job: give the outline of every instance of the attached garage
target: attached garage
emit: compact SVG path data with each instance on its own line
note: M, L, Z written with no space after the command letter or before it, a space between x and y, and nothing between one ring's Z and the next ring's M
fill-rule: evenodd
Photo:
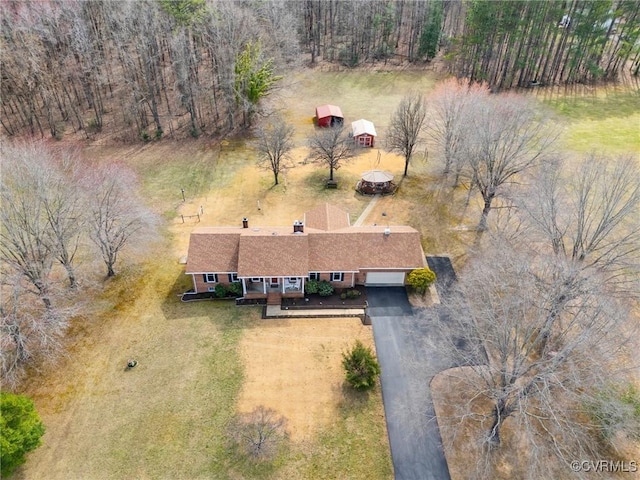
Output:
M405 272L368 272L366 275L366 286L403 286L405 282Z

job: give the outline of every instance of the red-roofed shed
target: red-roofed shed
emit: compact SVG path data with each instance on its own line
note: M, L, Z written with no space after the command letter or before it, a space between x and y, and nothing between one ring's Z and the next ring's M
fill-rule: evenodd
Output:
M320 127L331 127L342 124L344 120L344 117L341 110L339 106L329 105L328 104L316 107L316 111L317 125Z

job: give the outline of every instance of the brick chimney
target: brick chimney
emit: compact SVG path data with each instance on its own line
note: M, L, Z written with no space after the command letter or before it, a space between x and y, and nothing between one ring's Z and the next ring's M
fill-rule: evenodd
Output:
M293 226L293 233L304 233L304 225L302 221L295 220Z
M248 219L247 217L243 217L242 220L242 227L246 229L247 227L248 229Z

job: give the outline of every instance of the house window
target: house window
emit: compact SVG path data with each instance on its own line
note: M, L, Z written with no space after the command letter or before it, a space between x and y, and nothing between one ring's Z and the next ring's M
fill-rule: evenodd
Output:
M237 282L239 281L237 273L231 273L230 272L229 277L230 282Z
M205 283L217 283L218 281L217 274L211 273L205 273L207 274L203 274L203 279Z
M318 272L310 272L309 275L309 280L320 280L320 273Z
M262 282L262 278L260 277L251 277L250 280L250 282L254 283L258 283Z
M342 272L332 272L331 275L331 281L338 282L342 282L344 279L344 273Z

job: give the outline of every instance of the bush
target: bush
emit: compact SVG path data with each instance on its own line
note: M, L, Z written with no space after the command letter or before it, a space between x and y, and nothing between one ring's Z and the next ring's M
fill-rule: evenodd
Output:
M360 291L355 289L351 289L341 293L340 297L342 300L349 299L353 299L357 298L362 295Z
M414 288L418 291L424 293L430 285L434 283L436 279L436 274L427 267L423 267L425 268L416 269L410 272L407 278L407 281L410 286Z
M361 296L361 292L359 290L353 289L352 290L348 290L346 293L346 297L350 299L354 299L359 297Z
M343 359L342 364L345 370L347 382L357 390L366 390L374 386L378 375L380 374L380 367L373 353L369 347L365 347L358 339L349 353L343 353Z
M217 284L215 287L214 291L214 295L218 298L224 298L227 294L228 290L226 286L222 284Z
M237 297L241 296L243 292L242 288L242 284L239 282L234 282L230 284L229 285L227 289L229 293Z
M325 297L333 295L334 289L333 287L328 281L324 280L318 283L318 294L321 296Z
M305 293L310 294L314 294L318 293L319 282L316 280L308 280L305 284Z
M0 396L0 450L2 454L2 460L0 470L1 474L4 478L14 471L16 467L24 463L26 453L33 450L41 444L40 439L44 433L45 429L35 409L32 401L28 397L2 392Z

